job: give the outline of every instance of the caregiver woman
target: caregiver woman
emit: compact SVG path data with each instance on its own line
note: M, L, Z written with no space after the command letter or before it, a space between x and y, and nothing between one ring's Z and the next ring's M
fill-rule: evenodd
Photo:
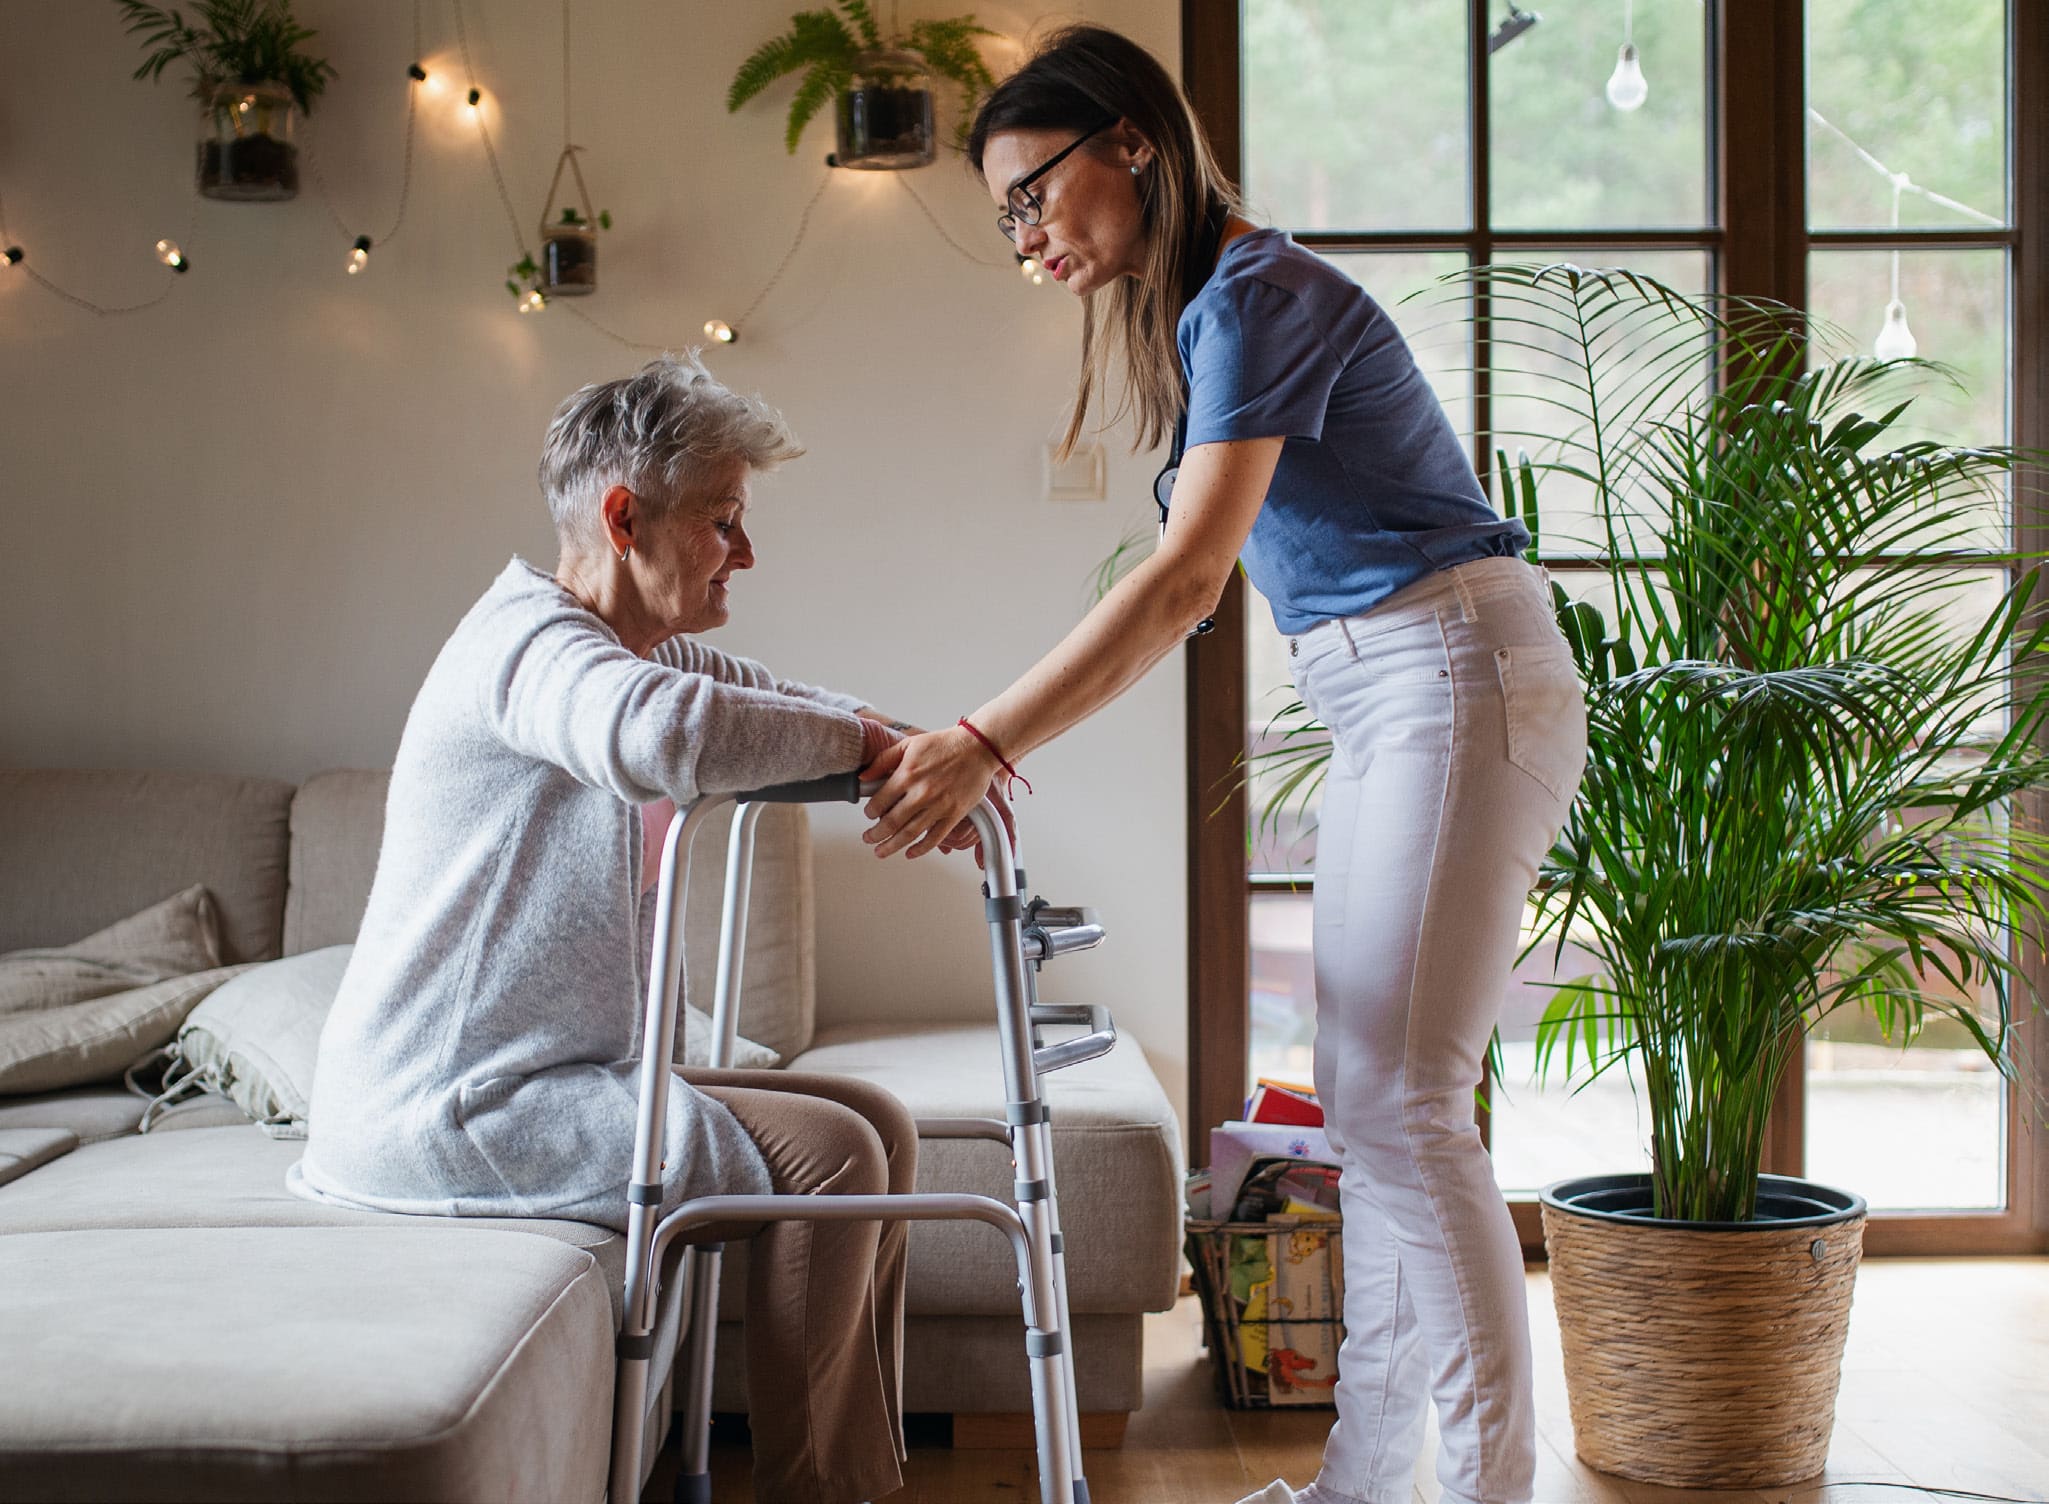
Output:
M1316 1083L1344 1171L1346 1325L1333 1426L1317 1481L1299 1493L1278 1482L1256 1499L1385 1504L1409 1499L1429 1394L1437 1402L1444 1497L1459 1504L1518 1504L1531 1496L1535 1444L1523 1271L1517 1240L1474 1123L1473 1096L1513 962L1524 899L1579 782L1585 755L1584 705L1541 571L1522 560L1527 531L1491 511L1467 456L1393 322L1360 287L1278 231L1247 224L1179 89L1150 54L1114 32L1079 26L1059 33L982 105L968 148L1010 238L1084 301L1082 370L1067 437L1079 434L1112 361L1121 361L1141 445L1186 428L1162 544L1024 677L950 729L909 738L877 763L890 777L868 806L878 855L936 849L997 772L1109 703L1212 613L1237 561L1272 605L1303 699L1334 734L1322 801L1315 886Z

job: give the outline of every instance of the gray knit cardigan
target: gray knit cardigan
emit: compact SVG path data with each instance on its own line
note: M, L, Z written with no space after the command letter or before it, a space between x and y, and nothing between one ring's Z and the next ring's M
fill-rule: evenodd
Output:
M306 1155L287 1175L290 1189L308 1198L403 1213L573 1218L623 1229L636 1109L638 1036L646 976L636 917L642 847L637 806L847 771L861 760L860 700L776 679L762 666L678 636L641 659L549 575L516 558L461 621L433 664L409 714L392 771L380 857L359 938L320 1041ZM754 1143L724 1107L676 1080L666 1122L664 1209L699 1194L768 1192L768 1171Z

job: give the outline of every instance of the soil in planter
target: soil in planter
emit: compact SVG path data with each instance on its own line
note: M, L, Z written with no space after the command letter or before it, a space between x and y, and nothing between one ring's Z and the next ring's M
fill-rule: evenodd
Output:
M283 200L295 197L298 190L297 148L289 142L281 142L264 133L228 140L207 140L200 142L199 187L201 194L218 199L247 201Z
M899 168L925 165L933 161L934 119L932 94L929 90L873 87L853 89L840 99L841 144L840 161L842 166L867 168Z
M594 291L596 283L596 246L592 240L582 236L561 236L544 240L544 270L545 284L549 292L567 295L583 295Z

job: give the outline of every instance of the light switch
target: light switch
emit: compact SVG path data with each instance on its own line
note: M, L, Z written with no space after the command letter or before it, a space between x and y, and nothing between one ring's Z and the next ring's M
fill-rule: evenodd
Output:
M1048 500L1070 502L1103 501L1106 497L1106 461L1102 445L1097 442L1079 443L1064 461L1057 457L1057 442L1048 441L1045 454L1046 496Z

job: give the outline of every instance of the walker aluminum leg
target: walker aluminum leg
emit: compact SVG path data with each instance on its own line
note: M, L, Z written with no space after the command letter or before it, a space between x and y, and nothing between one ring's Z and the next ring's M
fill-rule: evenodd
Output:
M681 1446L682 1466L677 1485L678 1504L710 1504L709 1453L712 1386L723 1245L705 1244L694 1249L688 1333L682 1369L683 1389Z

